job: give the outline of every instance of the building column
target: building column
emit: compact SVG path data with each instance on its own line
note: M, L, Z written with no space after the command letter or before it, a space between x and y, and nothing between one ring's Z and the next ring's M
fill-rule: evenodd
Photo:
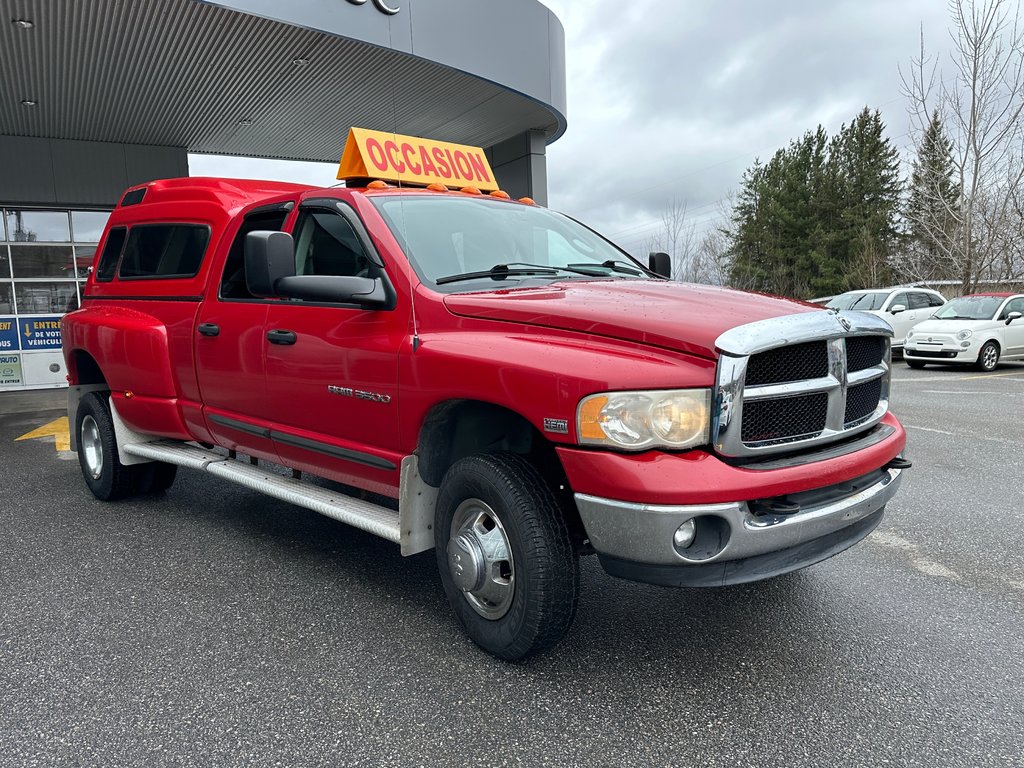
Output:
M488 158L500 187L514 198L529 196L542 205L547 205L546 144L544 133L540 131L528 131L485 149Z

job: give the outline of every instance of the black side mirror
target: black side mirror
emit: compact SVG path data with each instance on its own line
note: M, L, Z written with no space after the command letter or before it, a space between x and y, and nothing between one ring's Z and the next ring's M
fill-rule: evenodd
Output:
M320 275L312 276L292 276L280 277L275 284L276 295L285 298L291 298L316 302L354 304L367 308L386 308L389 304L389 297L382 278Z
M1012 322L1022 317L1022 313L1018 311L1013 311L1008 314L1006 319L1005 324L1008 325Z
M278 231L255 231L247 234L244 247L245 269L246 284L250 293L256 297L265 298L277 296L276 284L281 279L295 276L295 261L293 240L289 234Z
M671 257L666 252L651 252L649 255L649 269L656 274L665 278L671 279Z

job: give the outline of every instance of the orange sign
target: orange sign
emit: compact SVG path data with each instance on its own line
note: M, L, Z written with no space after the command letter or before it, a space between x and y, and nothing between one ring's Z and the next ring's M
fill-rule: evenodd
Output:
M368 178L423 185L437 183L452 187L472 186L486 192L499 189L485 154L481 148L357 128L351 128L349 133L337 175L337 179L356 178Z

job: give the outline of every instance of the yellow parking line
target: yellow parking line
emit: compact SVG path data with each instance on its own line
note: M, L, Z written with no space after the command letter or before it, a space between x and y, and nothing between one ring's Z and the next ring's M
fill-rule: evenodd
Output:
M982 374L964 377L961 377L957 380L967 380L1013 376L1024 376L1024 371L1015 371L1011 372L996 374Z
M53 436L55 441L55 447L57 451L70 451L69 421L66 416L54 420L35 429L15 439L15 441L43 438Z

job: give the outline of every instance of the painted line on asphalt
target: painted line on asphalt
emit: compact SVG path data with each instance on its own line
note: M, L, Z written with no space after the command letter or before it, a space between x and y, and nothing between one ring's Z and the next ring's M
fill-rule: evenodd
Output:
M17 441L46 438L51 436L54 438L55 448L58 452L66 451L70 451L70 438L68 417L64 416L49 422L15 439Z
M956 433L938 429L918 426L904 423L903 426L906 428L947 435L950 436L956 436Z
M1015 371L1011 372L994 374L981 374L959 378L958 380L966 381L967 380L982 379L1002 377L1024 376L1024 371Z
M986 395L1009 396L1019 396L1023 393L1012 392L988 391L956 390L921 390L921 394L959 395Z

